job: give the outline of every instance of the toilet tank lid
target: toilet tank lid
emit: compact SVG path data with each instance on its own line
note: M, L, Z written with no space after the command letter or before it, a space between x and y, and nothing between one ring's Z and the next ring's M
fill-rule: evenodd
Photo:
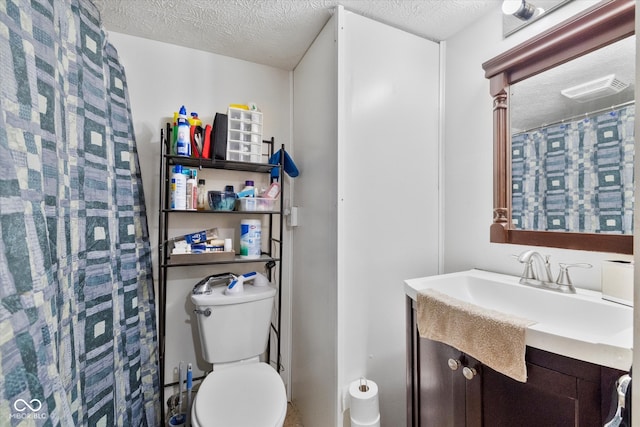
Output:
M286 414L287 404L286 393L282 379L271 366L261 363L250 363L213 372L207 376L198 389L197 396L194 404L193 415L199 425L242 426L252 427L259 426L275 426L282 422Z
M254 286L250 284L244 284L244 291L236 294L225 294L226 285L219 285L212 288L210 294L192 294L191 297L193 303L197 306L208 306L225 305L246 303L274 297L276 293L276 289L273 285L263 286Z

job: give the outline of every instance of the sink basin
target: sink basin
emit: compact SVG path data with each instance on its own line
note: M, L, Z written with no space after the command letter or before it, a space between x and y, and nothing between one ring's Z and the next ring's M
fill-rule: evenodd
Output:
M523 317L536 322L527 329L525 341L526 345L569 357L622 370L629 370L632 362L633 332L633 308L604 300L599 292L578 289L576 294L566 294L519 284L519 277L473 269L462 272L405 280L405 293L415 301L418 291L431 288L455 298L486 308Z

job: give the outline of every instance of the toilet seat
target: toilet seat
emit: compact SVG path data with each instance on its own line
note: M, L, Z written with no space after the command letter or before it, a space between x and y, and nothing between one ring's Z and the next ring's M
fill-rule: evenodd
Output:
M282 379L272 367L265 363L260 362L235 366L210 373L202 382L195 397L192 410L192 426L197 427L282 427L285 418L287 407L286 393Z

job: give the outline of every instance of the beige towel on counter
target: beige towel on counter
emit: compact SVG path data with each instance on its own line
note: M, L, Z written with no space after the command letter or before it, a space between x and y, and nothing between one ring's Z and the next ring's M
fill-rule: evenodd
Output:
M445 343L467 354L493 369L521 382L526 382L527 376L525 360L525 334L527 327L536 322L477 306L454 298L432 289L428 289L419 292L417 296L417 325L421 337Z

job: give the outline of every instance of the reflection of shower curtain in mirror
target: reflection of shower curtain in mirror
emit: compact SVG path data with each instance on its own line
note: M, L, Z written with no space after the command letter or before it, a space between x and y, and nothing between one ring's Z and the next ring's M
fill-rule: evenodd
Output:
M591 115L581 119L554 125L517 134L512 136L512 219L516 229L625 234L633 234L633 196L634 122L635 106L631 105L619 109Z
M157 426L161 424L157 364L157 344L151 260L144 199L124 71L100 24L98 11L89 0L9 0L0 9L0 59L2 78L0 89L0 394L0 425L103 426Z

